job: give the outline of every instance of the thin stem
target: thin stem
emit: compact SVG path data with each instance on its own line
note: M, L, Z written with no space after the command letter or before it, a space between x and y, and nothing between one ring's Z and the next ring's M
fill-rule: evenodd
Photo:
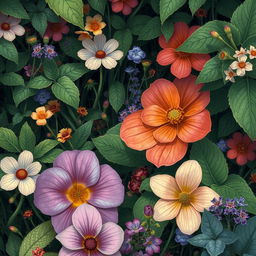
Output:
M45 221L38 211L36 207L34 205L30 200L28 200L31 207L33 211L40 221L43 222Z
M172 226L172 228L170 234L166 243L160 255L161 256L163 256L168 248L170 242L174 234L175 228L176 228L176 224L175 222Z
M73 123L63 111L62 110L61 114L65 119L68 123L74 132L76 129L76 128Z
M182 246L180 254L180 256L183 256L184 251L185 247L183 246Z
M100 78L98 90L95 101L94 100L93 108L96 109L96 107L100 98L101 94L103 87L102 89L103 85L103 69L101 66L100 71Z
M53 136L57 139L57 137L53 131L47 123L46 126L47 128Z
M135 10L134 11L130 16L129 18L131 19L135 16L142 6L144 2L144 0L142 0Z
M73 151L74 149L74 147L70 141L69 140L67 141L70 146Z
M16 209L9 219L7 223L7 226L10 226L13 222L16 217L20 211L23 204L24 198L23 194L22 196L21 194L20 200L18 204Z

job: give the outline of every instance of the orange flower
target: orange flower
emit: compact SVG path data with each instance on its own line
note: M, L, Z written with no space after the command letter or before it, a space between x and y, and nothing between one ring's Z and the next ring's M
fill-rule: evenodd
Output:
M60 112L60 104L58 100L50 100L52 101L48 101L48 105L45 106L47 111L48 110L49 110L54 114L58 112Z
M175 79L173 83L165 79L159 79L152 83L150 87L142 94L141 101L144 109L131 114L125 118L120 131L120 136L127 146L136 150L147 150L146 155L147 159L158 167L163 166L168 166L174 164L183 158L187 151L188 144L202 139L211 131L211 124L210 113L204 108L209 104L210 98L209 92L199 92L203 84L197 85L195 83L196 77L192 75L183 79Z
M38 107L36 110L36 112L32 112L31 117L33 120L37 120L36 123L37 125L42 126L46 125L47 123L46 119L50 119L48 118L52 117L53 113L49 110L46 111L46 109L43 105L42 107Z
M153 218L157 221L161 221L170 220L176 218L177 225L183 234L184 233L190 235L199 229L201 222L201 215L199 214L212 205L211 200L215 198L219 198L219 195L211 189L205 186L199 187L202 179L202 169L198 162L194 160L188 160L179 167L176 173L175 178L169 175L161 174L163 175L157 175L150 178L150 186L154 194L161 198L154 206L154 214Z
M72 133L72 129L70 128L65 128L61 129L57 135L57 140L62 143L64 143L68 140L72 138L71 133Z
M87 38L91 39L92 37L88 32L84 31L76 31L75 34L79 34L78 40L82 41Z
M88 31L93 32L94 35L97 35L102 34L102 30L106 25L106 23L102 22L102 16L98 14L93 17L89 16L86 17L86 23L85 30Z
M81 116L85 116L88 115L88 112L86 108L84 107L80 107L77 109L77 113Z

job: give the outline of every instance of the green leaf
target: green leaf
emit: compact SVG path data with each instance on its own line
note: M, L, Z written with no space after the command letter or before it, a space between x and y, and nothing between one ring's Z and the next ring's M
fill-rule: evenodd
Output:
M9 59L6 63L6 67L5 71L8 72L16 72L22 70L27 63L30 57L30 53L28 52L19 52L18 55L18 64L14 63L13 61L9 61Z
M151 0L150 1L150 3L152 8L156 14L159 14L160 10L160 5L159 1Z
M186 0L171 0L173 1L167 0L160 0L160 15L161 21L163 24L165 20L181 7L186 3Z
M201 90L202 91L214 91L223 87L224 86L223 79L218 80L213 82L211 82L204 84L204 85Z
M45 13L43 12L37 12L32 15L32 25L35 29L35 30L39 32L41 36L43 36L46 30L47 26L47 17Z
M131 32L129 28L121 30L115 32L113 37L119 42L119 49L123 51L124 55L124 57L130 48L131 47L133 38Z
M20 147L18 141L18 139L14 132L11 130L6 128L0 127L0 147L4 149L9 152L15 152L13 153L20 152Z
M88 0L89 5L95 10L99 12L103 15L104 15L105 9L107 2L107 0Z
M174 25L172 20L170 19L169 19L164 22L164 23L161 27L161 31L163 34L167 42L170 39L173 34L174 30Z
M189 0L189 7L191 11L192 15L193 16L198 9L207 1L205 0Z
M47 139L42 141L37 145L36 146L34 152L34 158L37 159L42 157L43 156L58 145L60 143L57 140Z
M120 133L120 131L121 123L118 124L111 128L106 132L109 134L114 134L119 135Z
M21 129L19 139L19 144L22 150L27 150L33 153L35 146L36 142L36 138L34 134L34 133L30 127L27 122L25 122Z
M231 110L232 110L233 115L237 122L251 138L252 140L256 140L256 110L255 112L256 106L256 93L255 80L246 78L248 79L243 79L236 82L234 86L231 86L228 97Z
M129 148L123 143L119 135L111 134L106 134L93 139L92 140L96 147L103 156L105 158L109 161L118 164L125 166L134 167L141 166L145 165L146 161L145 157L143 152L136 151Z
M223 16L230 18L236 9L241 3L241 1L239 0L229 0L228 2L225 0L220 0L216 6L216 11Z
M19 87L15 87L15 89L13 91L13 98L16 106L17 106L22 102L28 98L36 94L35 90L22 86Z
M137 15L134 17L128 18L127 25L128 23L129 28L132 32L135 35L139 35L144 28L144 27L151 19L151 17L146 15Z
M0 76L0 83L1 83L8 86L16 86L23 85L24 87L24 80L22 76L13 72L8 72L10 73L5 73L1 75Z
M228 244L226 245L232 244L238 239L237 235L233 232L228 230L223 230L223 231L218 237L218 239L222 241L226 244Z
M224 155L216 145L206 138L193 144L192 147L190 154L190 159L197 160L201 166L203 173L202 181L205 185L209 186L213 184L221 184L225 182L227 178L228 174L228 168Z
M211 21L207 23L203 26L198 29L176 50L180 51L194 53L209 53L214 52L220 50L226 46L224 43L216 38L212 37L210 33L211 31L215 31L219 33L221 37L225 39L226 37L224 30L223 30L225 25L227 25L231 27L232 32L234 39L234 40L238 45L240 41L240 36L239 32L235 26L227 22L215 20L216 21Z
M212 256L217 256L224 252L225 248L225 243L220 240L216 239L218 240L212 240L206 245L206 249L208 253Z
M59 78L57 82L52 85L52 91L55 96L60 100L76 109L78 108L80 99L79 96L79 91L77 87L74 83L69 77L65 76Z
M140 190L139 188L140 192L141 192L145 190L145 191L152 192L152 190L150 186L150 178L147 178L143 180L140 186Z
M60 77L65 76L69 77L72 81L76 81L78 79L82 76L89 71L85 66L84 64L80 63L69 63L67 64L61 65L59 69L59 75Z
M36 77L35 77L30 80L27 85L29 88L36 89L41 89L49 87L52 83L52 81L45 77L41 75Z
M61 40L59 44L61 49L65 54L66 55L70 57L74 58L78 60L78 59L80 60L77 55L77 53L82 47L81 42L74 37L64 37L63 40Z
M212 240L208 235L204 234L199 234L193 237L188 240L189 243L194 246L199 247L205 248L205 247L209 242L210 241Z
M124 104L125 98L125 89L123 84L118 81L114 81L116 82L111 83L109 87L109 100L111 105L115 111L117 113L120 109L123 104Z
M40 158L38 160L43 163L53 163L53 161L64 151L61 149L54 149L50 151Z
M222 74L222 61L218 56L214 56L216 57L211 58L204 66L203 70L200 73L196 81L198 83L207 83L215 81L220 79L223 77Z
M13 233L11 233L8 238L8 240L6 246L6 251L8 254L9 255L14 256L18 256L19 254L19 250L22 240L19 236Z
M161 24L160 20L158 16L156 16L148 21L148 22L144 27L144 29L140 31L138 40L151 40L157 37L161 34Z
M239 125L237 123L233 117L232 113L231 112L227 112L229 113L226 113L222 116L221 116L219 120L218 133L218 137L221 138L228 136L234 132L240 129Z
M238 198L243 197L248 205L246 208L248 212L253 213L251 214L256 214L256 198L254 194L251 189L243 178L237 175L233 174L231 174L223 185L216 185L214 184L210 187L214 190L222 197L225 198Z
M0 8L1 12L2 12L8 15L13 16L17 18L25 19L29 19L29 17L26 11L23 6L20 2L19 0L11 0L13 1L5 0L1 0L0 3Z
M16 48L13 43L6 40L2 38L0 38L0 55L7 59L12 61L18 64L18 53Z
M117 30L125 29L126 28L126 24L123 18L118 15L111 15L111 18L110 19L112 27L116 29Z
M44 11L45 15L46 13L47 19L48 21L53 23L57 23L61 20L60 19L51 9L47 8L45 8Z
M29 232L27 236L24 239L21 245L19 253L19 256L31 256L31 251L36 249L36 247L44 248L51 243L51 242L55 237L56 233L55 233L50 221L46 221L33 229L33 230Z
M50 79L55 81L58 77L59 79L59 70L57 65L55 61L53 60L45 59L43 63L43 68L45 76Z
M93 126L93 121L89 121L79 127L72 136L72 139L70 141L75 148L75 149L79 149L84 145L91 134L92 124Z
M53 0L46 0L46 1L51 9L58 15L62 17L67 21L72 24L78 26L83 29L84 28L83 15L83 1L81 0L57 0L59 1Z

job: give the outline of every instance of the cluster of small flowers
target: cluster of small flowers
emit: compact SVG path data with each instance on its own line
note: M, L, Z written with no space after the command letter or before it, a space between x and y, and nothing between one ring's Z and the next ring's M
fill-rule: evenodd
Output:
M152 225L157 227L160 225L154 221L152 217L153 215L153 207L150 205L146 205L144 208L144 214L148 221L141 223L139 219L135 219L126 223L126 227L124 241L122 246L120 250L122 254L128 255L139 256L150 256L156 253L160 253L160 247L162 240L154 235L154 230L151 229Z
M133 113L137 111L142 108L141 107L140 100L142 91L140 90L141 85L137 76L139 72L140 72L138 68L135 68L130 66L125 69L125 72L129 74L129 82L128 89L130 93L130 98L132 102L127 102L127 104L126 108L119 113L119 121L122 122L128 115Z
M131 177L131 179L128 184L128 188L131 192L135 193L139 193L140 187L143 180L147 177L148 177L149 173L148 172L148 168L146 167L142 167L137 169L136 169Z
M220 220L221 220L226 216L230 216L232 217L235 224L240 224L245 225L249 216L243 207L247 206L247 204L245 204L245 199L241 197L242 198L237 198L231 199L227 198L224 202L221 197L218 199L214 198L212 201L213 205L209 208L209 211L213 213Z
M34 97L34 100L40 104L40 105L44 105L51 97L51 93L48 90L44 89L40 89L40 91L39 89Z
M41 44L42 43L39 43L33 46L33 48L32 57L39 58L46 57L44 58L52 59L57 56L58 56L57 52L55 51L55 47L53 45L49 45L45 44L43 47Z
M238 59L237 60L231 63L231 64L228 70L225 70L224 72L226 76L225 80L228 80L232 82L235 82L234 76L244 76L247 70L248 71L252 71L253 69L253 65L249 62L247 62L247 54L249 55L249 59L251 60L256 58L256 49L254 46L250 46L250 50L246 50L245 48L240 47L240 49L239 51L235 51L235 53L233 56L233 57ZM236 71L236 72L234 71L235 69Z

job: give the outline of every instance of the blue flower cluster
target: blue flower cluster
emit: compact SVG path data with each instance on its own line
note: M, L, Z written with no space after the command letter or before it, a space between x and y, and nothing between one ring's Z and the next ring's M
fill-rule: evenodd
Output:
M225 140L221 139L221 140L216 143L216 144L218 147L222 152L226 152L228 149L228 147Z
M146 55L144 51L139 47L138 46L134 46L131 50L128 51L128 57L127 55L128 60L130 60L137 64L141 63L142 60L145 59Z
M39 58L46 57L44 58L52 59L57 56L58 56L57 52L55 51L55 47L52 45L46 45L42 46L40 42L39 44L34 45L33 48L32 57Z
M182 245L183 246L187 245L188 243L188 239L189 239L193 236L185 234L180 231L181 230L177 228L175 232L175 242L176 242Z
M44 105L51 97L51 93L47 90L45 89L41 89L40 91L39 89L34 97L34 100L40 104L40 105Z

